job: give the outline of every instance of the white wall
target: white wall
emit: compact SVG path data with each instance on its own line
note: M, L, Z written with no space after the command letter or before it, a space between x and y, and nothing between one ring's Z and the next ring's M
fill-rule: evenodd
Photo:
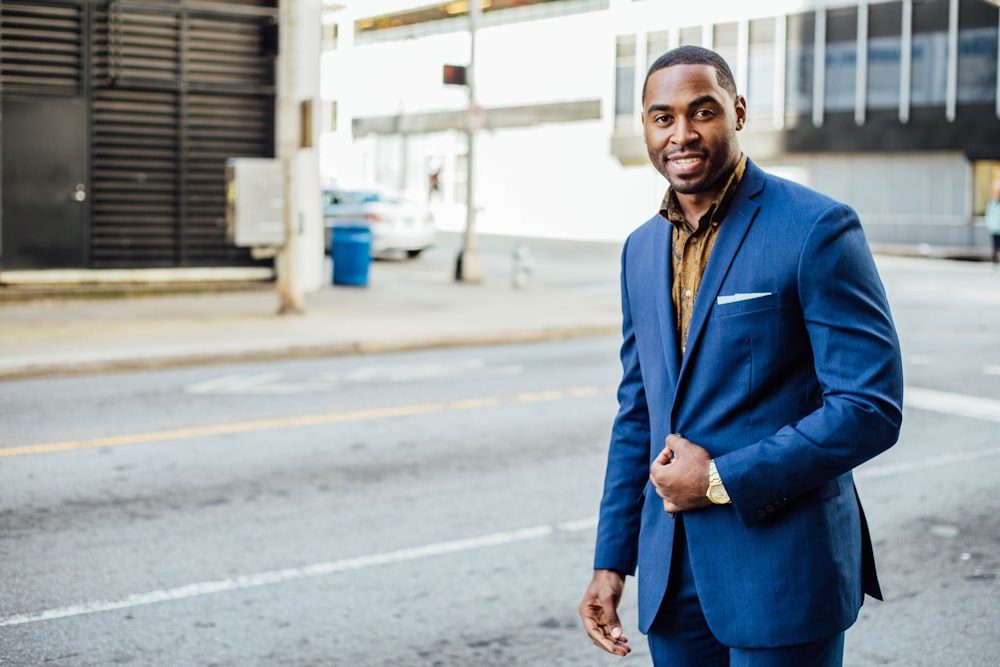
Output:
M620 239L655 212L666 184L652 168L624 168L610 156L611 117L596 120L479 132L477 142L477 230L488 233L565 238ZM406 163L405 188L417 197L426 186L426 166L432 159L443 158L445 194L460 200L465 138L460 132L408 137L404 154L386 159L384 145L399 138L349 137L349 118L466 108L466 89L441 84L442 65L468 62L469 34L451 33L396 42L367 44L324 55L324 98L338 100L338 108L349 115L339 121L337 134L323 137L323 177L350 182L369 182L380 173L397 175L397 165ZM614 80L615 42L606 11L492 27L477 32L476 77L477 102L486 107L539 104L588 99L611 100ZM450 206L435 206L439 224L448 230L464 227L464 204L453 199Z
M543 126L483 134L478 143L479 182L482 186L477 200L481 208L477 220L477 229L483 232L561 238L619 240L656 212L667 184L651 167L622 168L609 154L607 136L600 121Z
M970 243L973 221L971 195L973 188L971 163L960 153L909 153L790 155L779 165L762 164L765 168L776 167L786 170L788 176L850 205L857 211L871 240L880 243L923 243L960 246Z

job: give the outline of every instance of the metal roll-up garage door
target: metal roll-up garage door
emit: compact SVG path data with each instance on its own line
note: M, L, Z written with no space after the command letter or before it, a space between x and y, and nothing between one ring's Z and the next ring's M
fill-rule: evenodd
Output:
M274 82L272 37L276 10L272 7L186 2L182 4L123 0L110 2L95 11L92 31L91 206L91 262L92 267L216 266L252 263L246 250L228 244L225 225L225 161L231 157L269 157L273 155Z
M274 155L275 76L277 0L1 0L0 7L0 201L0 269L189 267L255 265L247 249L234 247L227 241L225 219L225 163L230 157L270 157Z

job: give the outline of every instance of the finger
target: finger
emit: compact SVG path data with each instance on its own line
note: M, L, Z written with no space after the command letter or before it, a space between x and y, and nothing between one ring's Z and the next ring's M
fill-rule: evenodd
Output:
M631 649L627 639L622 632L621 629L616 627L611 632L617 631L616 637L603 634L599 629L589 634L595 646L607 652L615 655L624 656L630 653Z
M668 447L666 447L658 454L654 461L654 464L662 465L666 465L670 463L673 459L674 453L672 449Z
M613 644L611 652L617 655L624 656L628 654L631 650L631 648L628 644L628 639L624 634L620 626L616 626L612 627L610 633Z
M600 626L592 623L591 626L586 628L589 636L594 644L598 647L610 653L615 653L615 649L616 645L615 640L611 638L607 626Z
M584 627L592 641L596 646L609 653L621 656L627 655L631 650L623 633L616 615L614 613L614 627L604 608L596 598L581 605L580 613Z
M580 614L584 629L596 645L610 652L613 648L608 621L602 605L597 599L591 599L581 604Z
M666 437L666 446L676 452L685 448L691 442L680 434L675 433Z

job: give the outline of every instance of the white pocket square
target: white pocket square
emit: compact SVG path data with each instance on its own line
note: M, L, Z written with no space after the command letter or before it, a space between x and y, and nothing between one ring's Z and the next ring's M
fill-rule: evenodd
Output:
M773 293L765 292L759 292L755 293L739 293L723 296L719 296L717 299L717 305L720 305L770 296Z

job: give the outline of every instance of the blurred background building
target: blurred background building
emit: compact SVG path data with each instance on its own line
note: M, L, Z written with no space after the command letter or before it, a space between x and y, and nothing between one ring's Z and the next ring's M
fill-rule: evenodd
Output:
M275 155L275 60L277 45L276 0L215 0L211 2L116 0L3 0L0 4L0 165L0 267L7 269L202 267L269 265L271 260L254 260L249 249L236 247L227 240L225 166L228 157L270 157Z
M747 153L761 165L838 197L857 208L873 243L914 247L925 245L985 251L990 245L981 218L1000 156L1000 101L998 97L1000 14L994 0L714 0L686 3L663 0L482 0L477 31L470 30L467 0L324 0L322 13L296 30L323 32L321 104L315 109L320 178L327 185L381 185L429 202L442 229L464 228L468 141L474 135L477 230L524 236L618 240L651 215L663 194L663 179L648 165L640 131L637 100L647 66L660 54L679 43L714 47L729 60L749 104L750 122L741 136ZM0 269L110 269L226 267L270 267L272 261L232 242L226 223L226 163L229 158L274 158L280 125L276 70L279 0L2 0L0 18ZM444 66L467 64L475 33L475 107L470 109L467 87L445 83ZM322 257L322 236L318 228L306 238L305 253Z
M483 126L476 152L477 226L480 231L543 236L618 239L650 215L663 195L664 183L646 161L636 100L648 65L670 47L694 43L716 49L728 59L749 105L750 121L742 137L745 150L758 164L845 200L858 210L873 243L987 249L988 239L981 218L1000 151L1000 100L998 96L998 8L986 0L783 0L685 3L656 0L483 0L476 50L476 98L482 109L473 119ZM321 155L322 177L329 181L365 180L390 185L426 198L428 178L438 173L438 218L442 226L461 227L465 149L466 96L461 88L443 84L442 66L467 62L469 46L467 2L353 1L325 16L324 95L327 105Z

